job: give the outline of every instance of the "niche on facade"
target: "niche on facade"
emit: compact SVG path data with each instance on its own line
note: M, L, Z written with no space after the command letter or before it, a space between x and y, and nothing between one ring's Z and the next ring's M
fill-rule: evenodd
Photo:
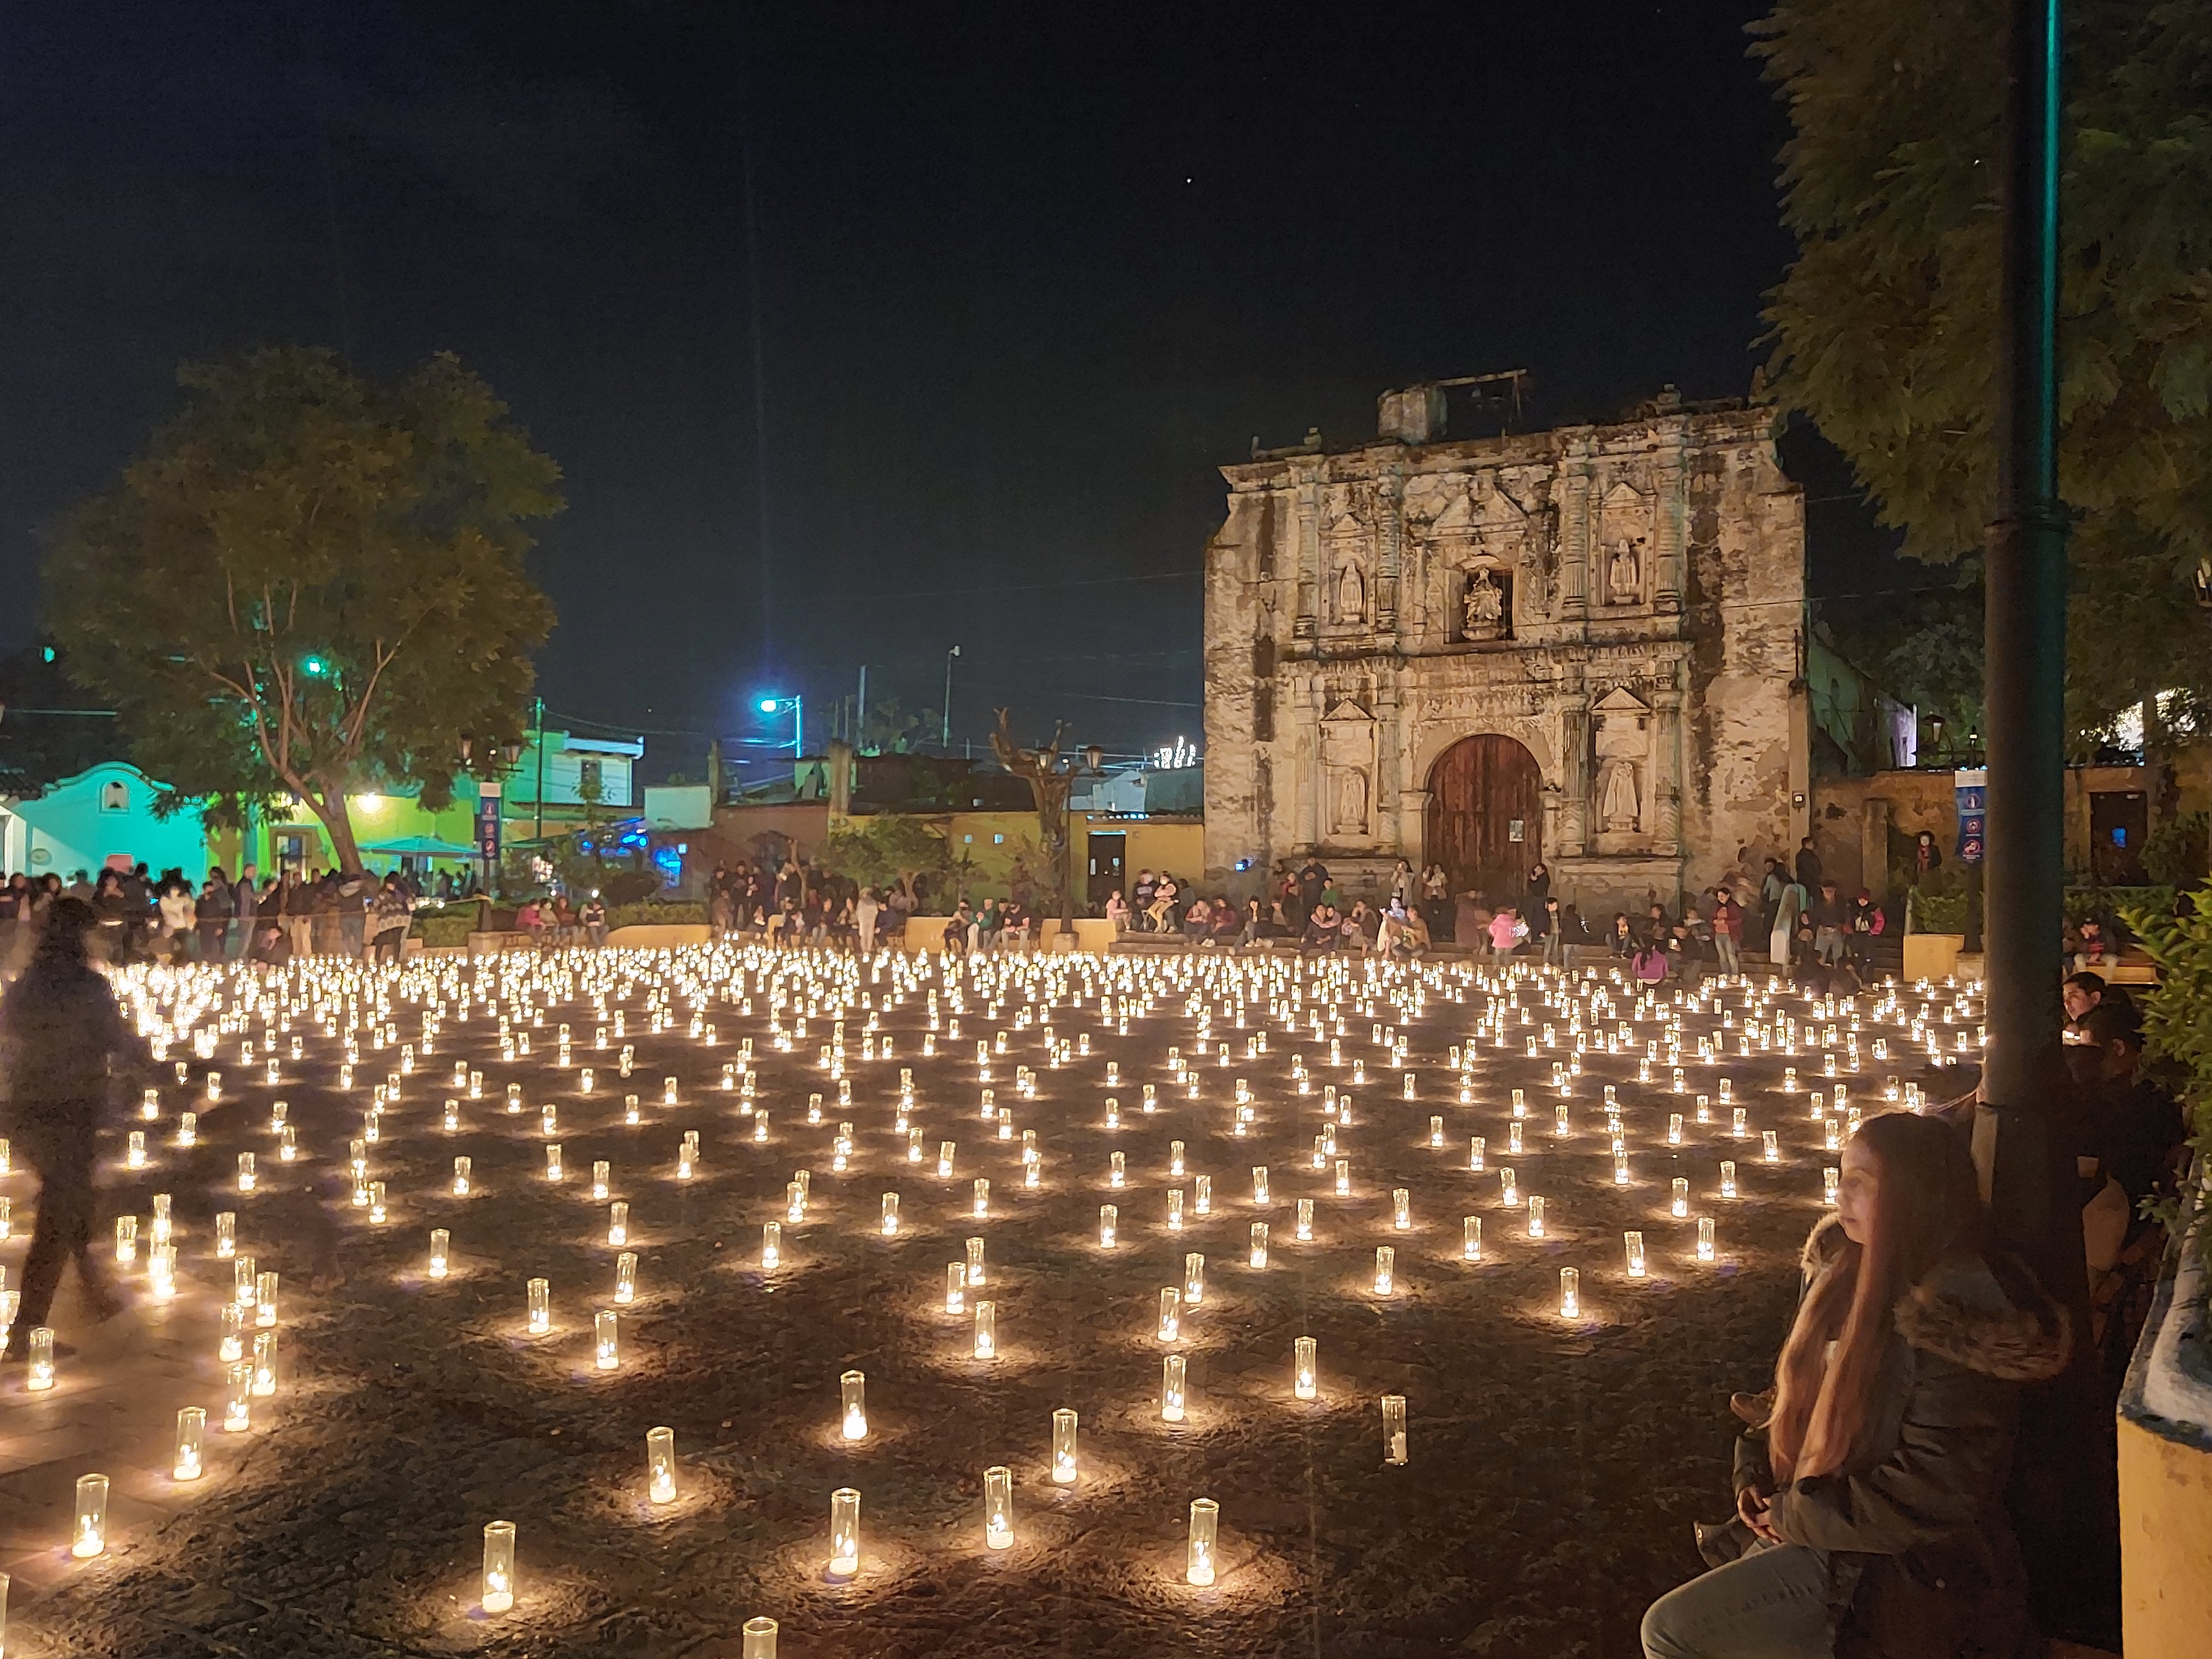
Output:
M1531 554L1529 515L1490 472L1470 477L1425 522L1417 524L1416 533L1431 569L1442 573L1440 599L1451 638L1461 643L1481 644L1514 638L1516 575Z
M1595 768L1592 781L1591 814L1597 850L1601 853L1644 850L1649 843L1652 817L1651 775L1652 713L1650 707L1626 689L1615 688L1593 704L1593 746Z
M1371 527L1357 514L1348 493L1332 501L1321 529L1325 589L1323 610L1330 626L1350 629L1367 627L1371 614L1373 538Z
M1321 729L1322 783L1320 816L1324 839L1337 845L1370 841L1374 832L1375 723L1366 710L1347 698L1336 702L1323 718Z
M1593 586L1601 603L1618 606L1641 605L1648 601L1653 523L1653 498L1624 481L1614 483L1605 495L1601 508L1598 556Z
M1483 643L1512 638L1513 574L1510 568L1494 560L1484 559L1460 574L1459 613L1459 639L1467 643Z

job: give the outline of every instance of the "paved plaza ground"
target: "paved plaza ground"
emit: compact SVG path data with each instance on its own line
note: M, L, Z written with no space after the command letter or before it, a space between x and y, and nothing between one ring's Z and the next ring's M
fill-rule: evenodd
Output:
M149 1019L187 1020L212 1043L171 1032L154 1120L119 1119L102 1212L141 1218L132 1312L94 1329L64 1292L57 1387L0 1395L0 1568L15 1575L9 1656L732 1655L748 1616L775 1618L785 1656L1604 1655L1627 1653L1648 1600L1696 1570L1690 1523L1728 1514L1729 1392L1760 1386L1793 1304L1796 1249L1821 1211L1830 1123L1813 1116L1811 1089L1878 1110L1887 1079L1948 1093L1925 1039L1954 1054L1977 1012L1943 987L1817 1008L1765 982L1644 1003L1616 980L1270 958L1051 957L951 963L703 951L419 961L396 975L349 966L125 980ZM238 1250L278 1273L276 1382L244 1433L223 1432L218 1314L234 1272L214 1250L217 1212L235 1212ZM947 1267L981 1237L997 1353L977 1358L973 1308L947 1311ZM480 1608L483 1528L517 1524L517 1605L496 1618ZM88 1469L114 1481L105 1554L70 1556L73 1485ZM155 1304L143 1265L155 1194L173 1195L178 1295ZM1184 1582L1191 1500L1220 1504L1217 1582ZM831 1492L861 1493L860 1571L830 1577ZM348 1146L411 1048L365 1160L386 1218L356 1203ZM172 1478L175 1411L209 1407L205 1475ZM1012 1470L1014 1543L986 1547L984 1470ZM678 1498L648 1500L645 1436L673 1429ZM1164 1344L1159 1303L1203 1252L1203 1295ZM1078 1480L1051 1480L1053 1413L1079 1413ZM839 1376L866 1373L866 1437L841 1432ZM1386 1462L1380 1399L1406 1398L1407 1462ZM1186 1420L1162 1420L1163 1357L1187 1361ZM3 1186L15 1205L11 1283L35 1188L20 1166ZM1317 1340L1317 1399L1293 1396L1297 1337ZM594 1313L617 1311L618 1366L596 1367ZM526 1283L550 1282L550 1332L528 1333ZM635 1301L614 1300L620 1250L636 1254ZM428 1276L430 1231L451 1232L450 1273ZM125 1168L123 1132L147 1131L149 1166ZM1606 1087L1615 1090L1626 1182L1618 1183ZM629 1204L627 1243L608 1242L610 1200ZM1649 1272L1628 1277L1626 1231L1642 1233ZM1579 1272L1579 1309L1562 1316L1560 1268ZM1396 1253L1390 1293L1376 1291L1376 1246ZM766 1222L782 1223L781 1263L763 1267ZM1697 1218L1714 1222L1714 1260L1697 1259ZM1270 1226L1266 1266L1251 1265L1253 1222ZM802 1219L788 1219L789 1182L809 1176ZM1298 1200L1314 1200L1311 1242L1295 1240ZM1546 1200L1545 1237L1530 1238L1528 1195ZM256 1191L239 1192L240 1152L256 1154ZM1120 1210L1115 1247L1099 1243L1104 1203ZM1466 1259L1467 1216L1482 1221L1480 1261ZM279 1099L299 1152L280 1161ZM823 1065L842 1018L842 1074Z

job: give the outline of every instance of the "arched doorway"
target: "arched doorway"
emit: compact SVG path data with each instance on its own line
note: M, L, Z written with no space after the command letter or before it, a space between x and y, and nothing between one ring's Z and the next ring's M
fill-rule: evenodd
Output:
M1485 734L1463 738L1444 751L1431 770L1425 823L1426 856L1448 872L1454 893L1472 890L1485 894L1492 903L1518 902L1530 867L1540 860L1541 776L1536 762L1527 747L1509 736Z

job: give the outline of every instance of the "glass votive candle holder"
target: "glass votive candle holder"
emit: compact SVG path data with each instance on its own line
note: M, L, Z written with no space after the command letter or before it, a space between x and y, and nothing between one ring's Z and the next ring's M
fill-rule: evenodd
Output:
M673 1502L678 1495L673 1431L672 1427L659 1426L650 1429L646 1437L648 1502L658 1505Z
M1408 1461L1408 1446L1406 1399L1402 1395L1387 1394L1381 1397L1384 1460L1388 1465L1405 1465Z

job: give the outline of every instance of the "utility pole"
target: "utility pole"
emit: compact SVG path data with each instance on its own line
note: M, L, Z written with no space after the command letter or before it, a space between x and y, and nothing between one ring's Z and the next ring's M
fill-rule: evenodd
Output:
M949 648L946 657L944 696L941 712L941 727L940 747L949 756L952 691L953 662L963 653L961 646L956 643Z
M863 662L859 669L858 704L853 735L856 750L864 740L867 700L867 665Z
M535 702L536 741L536 783L534 790L535 838L542 842L544 834L544 701L540 696Z
M2073 1317L2075 1358L2066 1375L2023 1390L2021 1443L2049 1454L2016 1460L2008 1502L2026 1559L2038 1622L2073 1633L2106 1624L2118 1643L2118 1543L2113 1419L2101 1393L2088 1316L2087 1269L2071 1146L2060 1139L2054 1121L2069 1079L2059 1045L2063 943L2066 520L2057 479L2057 380L2056 329L2059 258L2062 0L2011 0L2001 150L2002 265L1995 433L1998 465L1996 516L1986 534L1987 841L1983 884L1987 1039L1976 1141L1994 1146L1986 1174L1997 1231L2033 1265Z

